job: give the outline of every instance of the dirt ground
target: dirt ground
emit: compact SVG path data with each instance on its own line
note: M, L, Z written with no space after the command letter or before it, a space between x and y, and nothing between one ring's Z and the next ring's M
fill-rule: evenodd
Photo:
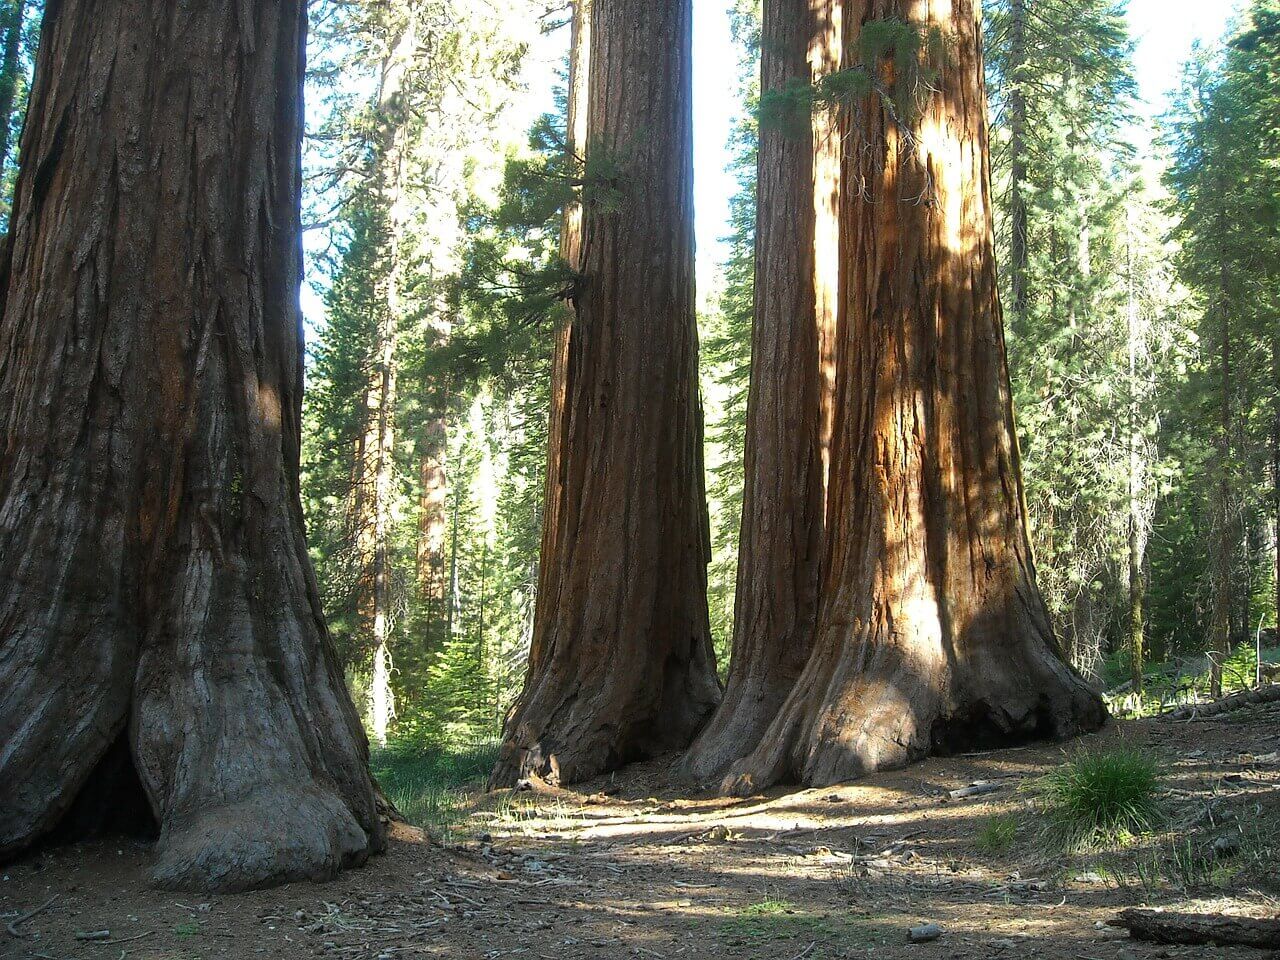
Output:
M1280 879L1269 841L1280 825L1280 703L1193 722L1153 720L1117 724L1084 742L933 760L853 784L739 800L681 798L656 761L568 792L478 796L460 836L446 848L402 827L386 855L332 882L210 898L157 892L145 886L151 854L146 845L122 839L52 849L0 870L0 925L56 897L12 936L0 926L0 957L27 960L254 960L281 957L563 960L592 957L720 957L802 960L849 957L1116 960L1187 957L1266 958L1266 951L1151 945L1107 924L1121 907L1144 903L1277 916ZM1187 851L1199 855L1229 835L1229 849L1196 880L1178 883L1177 841L1151 841L1088 856L1053 853L1043 840L1028 784L1076 750L1124 740L1149 747L1166 762L1166 806ZM910 945L906 930L927 921L945 928L936 942ZM947 792L983 781L999 788L978 796L951 800Z

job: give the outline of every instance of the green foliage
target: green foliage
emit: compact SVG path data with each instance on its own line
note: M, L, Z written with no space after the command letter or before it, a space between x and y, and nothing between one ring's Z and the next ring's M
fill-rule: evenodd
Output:
M1207 635L1215 608L1227 607L1231 642L1247 641L1258 625L1274 621L1276 610L1273 544L1280 502L1274 464L1280 448L1280 236L1280 193L1275 172L1280 163L1280 137L1274 120L1280 99L1280 40L1274 31L1280 9L1275 0L1254 0L1245 10L1225 48L1198 50L1185 69L1182 86L1164 126L1164 142L1171 156L1166 178L1171 197L1179 274L1194 294L1196 329L1202 350L1179 399L1185 415L1175 424L1189 469L1180 480L1181 503L1171 504L1166 524L1171 538L1191 549L1176 566L1181 589L1171 594L1156 628L1168 634L1171 646L1185 645L1184 624L1194 624L1195 636ZM1213 573L1219 561L1228 573L1225 580Z
M974 843L978 850L989 855L996 855L1006 852L1015 843L1018 826L1018 818L1012 814L1000 814L989 817L983 824Z
M461 819L466 795L481 790L498 756L497 740L471 742L453 746L425 746L418 737L395 741L371 754L371 768L386 796L411 824L422 827L438 838L449 839L455 835Z
M1160 812L1158 800L1158 762L1153 756L1137 748L1118 747L1097 751L1082 751L1042 778L1037 787L1050 838L1070 849L1092 844L1117 842L1147 832L1156 825Z
M782 88L764 92L759 98L758 118L761 128L778 130L785 135L797 138L806 134L814 109L851 108L873 93L897 122L909 126L918 118L946 53L946 42L941 32L935 28L923 30L915 25L898 19L882 19L862 23L852 61L853 65L827 75L815 83L793 80Z
M743 506L743 472L746 418L750 371L754 292L758 132L756 112L751 109L757 94L760 14L757 3L745 2L734 9L734 34L743 53L739 83L746 108L734 127L734 155L731 169L738 186L730 202L728 256L722 268L722 284L713 310L701 317L703 390L708 421L708 494L713 553L708 575L708 599L712 634L721 670L727 670L732 639L740 525Z

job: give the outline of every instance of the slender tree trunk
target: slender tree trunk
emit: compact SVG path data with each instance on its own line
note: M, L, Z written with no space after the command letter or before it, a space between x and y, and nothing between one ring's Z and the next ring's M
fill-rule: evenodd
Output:
M830 464L830 450L834 427L835 380L840 286L840 217L841 167L844 125L837 110L821 110L814 113L813 124L814 286L820 381L820 432L824 512ZM810 37L809 66L814 80L838 71L842 61L844 0L808 0L814 29Z
M446 621L446 643L453 639L455 625L460 613L461 606L458 557L459 545L459 519L462 491L460 485L455 485L453 500L449 570L449 584L448 611Z
M0 59L0 173L2 173L8 161L11 142L11 130L20 64L19 59L27 0L0 0L3 4L4 24L4 36L3 53Z
M367 744L331 648L304 539L299 486L299 446L302 385L300 191L305 4L300 0L267 0L250 6L223 0L176 8L163 0L63 1L47 6L12 218L12 248L0 278L0 690L0 857L22 850L54 826L80 793L106 807L119 801L91 775L114 741L124 738L160 833L155 882L180 889L232 890L334 874L384 843L367 768Z
M754 749L806 663L812 646L823 547L824 425L830 422L824 399L823 348L831 345L827 310L834 306L838 283L827 269L819 273L816 251L821 243L826 254L839 239L831 234L830 216L836 179L831 175L833 123L824 118L807 137L765 127L760 130L752 362L745 445L746 464L731 663L723 702L684 760L684 772L699 782L722 776L730 764ZM814 69L829 69L832 10L812 7L811 0L765 0L761 44L761 92L766 93L811 80Z
M1138 426L1139 410L1139 385L1137 364L1141 338L1140 334L1133 246L1134 226L1130 221L1127 225L1127 299L1126 322L1127 372L1127 493L1128 519L1127 542L1128 564L1128 625L1133 691L1140 697L1143 692L1145 658L1144 641L1144 603L1145 597L1144 558L1146 527L1142 496L1145 479L1141 437Z
M448 440L447 421L443 413L445 402L440 400L441 411L430 414L425 424L419 463L419 513L416 563L420 598L435 606L444 601L447 594L445 567L445 536L447 524L448 494L446 455Z
M719 700L706 603L709 533L703 484L701 405L698 392L692 237L691 0L595 0L591 5L587 144L617 175L589 187L598 198L584 209L582 251L583 275L566 365L563 438L558 467L563 483L551 555L542 557L550 590L541 594L534 643L538 658L505 729L503 749L491 782L504 786L531 772L565 783L580 780L638 758L687 745Z
M1273 317L1270 342L1272 379L1271 467L1273 524L1274 570L1275 578L1273 599L1275 606L1273 611L1277 638L1280 639L1280 319Z
M394 698L391 686L391 558L392 512L395 493L395 418L398 399L399 329L405 312L404 293L406 282L404 236L408 219L406 192L409 135L406 86L410 82L419 43L417 14L410 8L400 33L383 64L376 110L380 129L375 171L387 266L377 285L378 326L369 418L365 448L372 488L367 504L369 519L362 527L371 538L364 555L370 558L372 666L368 705L370 726L375 740L385 746L394 712Z
M844 181L863 185L842 197L846 301L843 305L827 533L828 551L813 656L756 751L732 767L723 788L743 794L782 780L828 784L939 752L1072 735L1104 723L1104 705L1060 655L1035 579L1027 533L995 274L987 148L986 105L977 14L973 0L924 5L909 0L859 0L846 4L846 50L854 50L863 24L894 18L943 35L945 54L919 117L898 119L875 93L854 106ZM872 65L882 81L892 80L888 61Z
M1027 56L1027 0L1011 0L1009 65L1010 161L1010 195L1012 322L1015 331L1022 332L1028 319L1029 227L1026 197L1028 138L1027 100L1024 87Z
M1213 561L1214 573L1210 681L1211 695L1215 698L1222 697L1222 664L1230 650L1230 626L1232 549L1231 494L1230 472L1232 416L1231 394L1232 386L1232 343L1227 295L1226 257L1220 257L1219 347L1220 351L1220 385L1218 471L1216 548ZM1226 224L1219 222L1220 236L1225 236ZM1225 198L1226 194L1223 189L1219 196Z

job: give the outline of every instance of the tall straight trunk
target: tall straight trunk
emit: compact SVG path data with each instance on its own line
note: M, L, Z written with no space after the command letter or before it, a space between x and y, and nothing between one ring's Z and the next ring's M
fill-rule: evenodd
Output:
M615 176L587 188L601 193L583 209L582 273L565 375L563 442L559 452L560 499L551 554L542 557L549 589L540 594L534 641L537 657L519 701L506 721L502 751L491 782L506 786L531 772L561 782L577 781L638 758L687 745L719 700L706 603L709 533L703 484L702 437L694 308L691 110L691 0L593 0L590 16L587 146Z
M404 296L406 281L403 249L408 213L406 208L408 124L406 97L419 41L417 16L411 9L400 33L383 64L377 106L379 133L375 172L387 265L376 285L377 329L365 445L366 479L372 489L364 505L369 514L361 526L369 541L361 554L369 559L372 666L368 698L369 723L375 740L385 746L394 712L394 699L391 687L391 542L395 475L395 416L398 399L399 327L405 311Z
M305 2L266 0L251 6L220 0L175 9L167 0L63 1L46 7L12 221L12 247L0 275L0 690L0 858L20 851L56 825L78 796L105 808L121 801L93 773L114 742L123 741L160 830L154 882L180 889L230 890L332 875L382 846L363 734L330 644L303 533L298 474L302 376L300 193Z
M1231 455L1232 409L1231 401L1232 379L1232 341L1227 292L1228 285L1226 258L1220 254L1218 319L1219 323L1219 370L1220 376L1217 501L1215 507L1217 525L1213 563L1213 604L1212 608L1210 686L1213 698L1222 697L1222 664L1230 650L1230 628L1232 548ZM1226 235L1225 219L1219 216L1219 237ZM1218 195L1225 199L1226 193L1224 188Z
M820 438L822 457L823 504L824 509L830 465L830 450L834 427L835 378L840 287L840 218L841 170L844 125L837 110L818 110L813 116L814 290L820 378ZM844 0L807 0L813 25L810 41L809 64L814 81L840 70L842 61Z
M917 117L901 118L875 93L852 110L844 182L862 185L842 197L843 307L827 531L828 547L813 655L755 752L731 768L723 789L742 794L785 779L824 785L941 752L1070 735L1099 726L1107 716L1100 700L1061 656L1035 581L1027 532L995 275L987 148L986 107L977 11L972 0L920 4L912 0L856 0L846 4L846 51L853 51L864 24L893 18L942 35L944 56ZM869 65L884 82L891 81L891 60Z
M563 450L566 439L566 403L570 348L577 312L575 300L569 300L556 327L552 358L547 463L542 510L542 533L536 597L550 596L556 592L559 567L550 560L556 556L565 483ZM572 6L565 148L571 160L581 160L587 144L588 90L591 49L591 0L576 0ZM574 271L582 270L583 206L575 200L567 204L563 212L559 252L563 261ZM541 641L549 636L549 624L542 621L555 612L549 605L535 602L534 623L526 680L527 685L543 669L545 655L550 652Z
M19 60L27 0L0 0L4 26L3 54L0 58L0 173L2 173L8 161L11 142L11 131L20 65Z
M368 698L369 721L374 738L380 745L386 746L389 726L394 709L390 681L391 660L389 646L391 501L394 478L394 409L397 383L395 317L391 315L392 301L388 300L383 320L372 394L374 398L365 450L371 476L371 496L368 501L369 515L365 528L369 541L366 555L369 559L372 668Z
M1028 317L1029 227L1026 197L1028 140L1027 100L1024 85L1026 80L1028 0L1011 0L1009 66L1010 161L1010 197L1012 321L1015 332L1022 332Z
M823 545L825 425L829 423L830 403L825 403L823 354L833 339L827 322L839 285L825 262L820 273L816 251L838 245L830 217L836 180L831 171L835 125L825 116L806 137L763 126L759 142L752 363L745 446L745 475L731 662L724 698L712 720L692 746L683 763L685 773L698 781L721 777L731 763L753 750L807 662L812 645ZM764 95L798 82L810 83L814 69L829 69L833 10L807 0L765 0L761 42L761 91Z
M1145 653L1144 604L1145 598L1144 557L1146 526L1142 499L1145 481L1145 465L1142 459L1142 443L1138 425L1140 399L1139 395L1138 358L1141 342L1137 297L1133 243L1135 229L1131 221L1127 226L1127 279L1126 331L1127 365L1126 428L1127 448L1127 506L1128 626L1133 691L1140 696L1143 692Z
M1271 409L1271 482L1274 561L1274 574L1275 578L1273 595L1274 607L1273 611L1277 634L1280 639L1280 385L1280 352L1280 318L1272 317L1270 345L1272 380Z
M447 597L447 579L445 569L445 548L448 506L448 480L446 460L448 438L445 400L440 400L438 411L431 412L424 423L419 460L419 506L416 566L420 598L438 607Z

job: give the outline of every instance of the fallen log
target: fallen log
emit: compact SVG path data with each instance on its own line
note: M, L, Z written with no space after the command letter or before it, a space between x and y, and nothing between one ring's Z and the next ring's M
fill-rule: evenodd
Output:
M1127 909L1118 915L1112 925L1127 928L1134 939L1167 944L1228 946L1232 945L1265 948L1280 948L1280 919L1214 914L1190 914L1151 910Z
M1214 716L1253 705L1280 701L1280 684L1273 684L1253 689L1243 690L1213 702L1202 704L1189 704L1164 715L1164 719L1178 721Z

